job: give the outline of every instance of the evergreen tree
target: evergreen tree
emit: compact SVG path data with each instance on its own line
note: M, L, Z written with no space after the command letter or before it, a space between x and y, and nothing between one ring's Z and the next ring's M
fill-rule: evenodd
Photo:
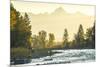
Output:
M84 47L84 33L83 26L80 24L77 34L75 35L75 39L76 47L78 48L82 48L83 45Z
M68 33L66 28L64 31L63 39L63 43L64 47L63 45L64 48L69 48L68 39Z
M95 48L95 21L94 24L92 28L92 40L93 44L92 42L92 48Z
M86 32L86 44L88 45L85 45L89 48L95 48L95 22L93 26L93 27L88 28Z
M11 41L10 39L11 43L11 47L13 47L17 46L17 32L16 25L19 20L20 14L17 10L16 12L16 10L13 5L14 4L10 4L10 37Z
M28 47L28 49L31 45L31 28L29 19L27 14L26 12L24 17L19 13L21 12L16 11L16 10L11 3L10 7L11 11L9 12L11 12L10 17L10 27L11 31L10 29L11 34L10 32L11 38L11 47Z

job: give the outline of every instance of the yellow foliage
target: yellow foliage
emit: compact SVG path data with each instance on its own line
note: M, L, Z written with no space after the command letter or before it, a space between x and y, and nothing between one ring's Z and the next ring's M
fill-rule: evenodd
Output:
M11 10L10 19L10 28L13 29L14 29L16 22L16 11L15 10Z

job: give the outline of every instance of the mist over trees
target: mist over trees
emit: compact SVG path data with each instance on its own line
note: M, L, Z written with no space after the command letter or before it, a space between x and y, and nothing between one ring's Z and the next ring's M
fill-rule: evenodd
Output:
M46 32L42 31L40 31L38 36L34 35L33 38L33 48L35 48L36 44L39 49L39 47L48 48L54 48L59 47L59 48L64 49L94 49L95 47L95 22L94 25L86 30L86 33L85 33L82 25L80 23L78 31L75 35L73 40L71 41L69 41L68 36L68 32L66 28L64 29L64 33L61 45L60 48L59 45L57 46L58 45L54 42L55 38L54 33L49 33L49 40L46 40ZM56 45L56 47L52 47L55 45Z
M11 43L11 48L23 47L28 48L44 49L45 48L55 48L56 45L56 47L60 46L56 44L58 43L55 42L55 38L56 34L55 36L54 33L49 33L49 34L44 30L39 31L38 34L36 34L32 36L31 27L30 22L31 22L27 13L25 13L23 17L21 14L21 13L16 10L12 4L10 6L10 11L11 9L10 14L10 33L11 41L10 39ZM58 48L67 49L75 49L73 48L78 49L91 48L95 48L95 23L94 21L94 25L86 30L86 34L84 31L82 24L80 24L77 32L74 36L74 39L71 41L69 41L69 35L66 27L64 30L64 34L62 34L62 39L63 37L61 44L62 45ZM47 34L49 38L47 40Z

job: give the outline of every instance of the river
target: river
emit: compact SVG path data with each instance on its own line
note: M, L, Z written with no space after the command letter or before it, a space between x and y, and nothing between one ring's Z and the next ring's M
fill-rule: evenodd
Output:
M49 56L38 58L32 59L30 63L26 64L14 65L10 65L13 67L20 66L21 67L25 65L41 65L54 64L68 63L75 63L88 62L94 62L95 60L95 49L72 49L68 50L52 50L52 52L59 52L54 54L55 55Z

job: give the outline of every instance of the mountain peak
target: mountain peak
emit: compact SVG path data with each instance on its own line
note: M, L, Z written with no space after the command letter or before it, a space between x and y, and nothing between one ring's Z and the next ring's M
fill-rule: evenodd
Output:
M65 14L66 12L62 7L58 7L60 8L55 9L54 13L57 14Z

